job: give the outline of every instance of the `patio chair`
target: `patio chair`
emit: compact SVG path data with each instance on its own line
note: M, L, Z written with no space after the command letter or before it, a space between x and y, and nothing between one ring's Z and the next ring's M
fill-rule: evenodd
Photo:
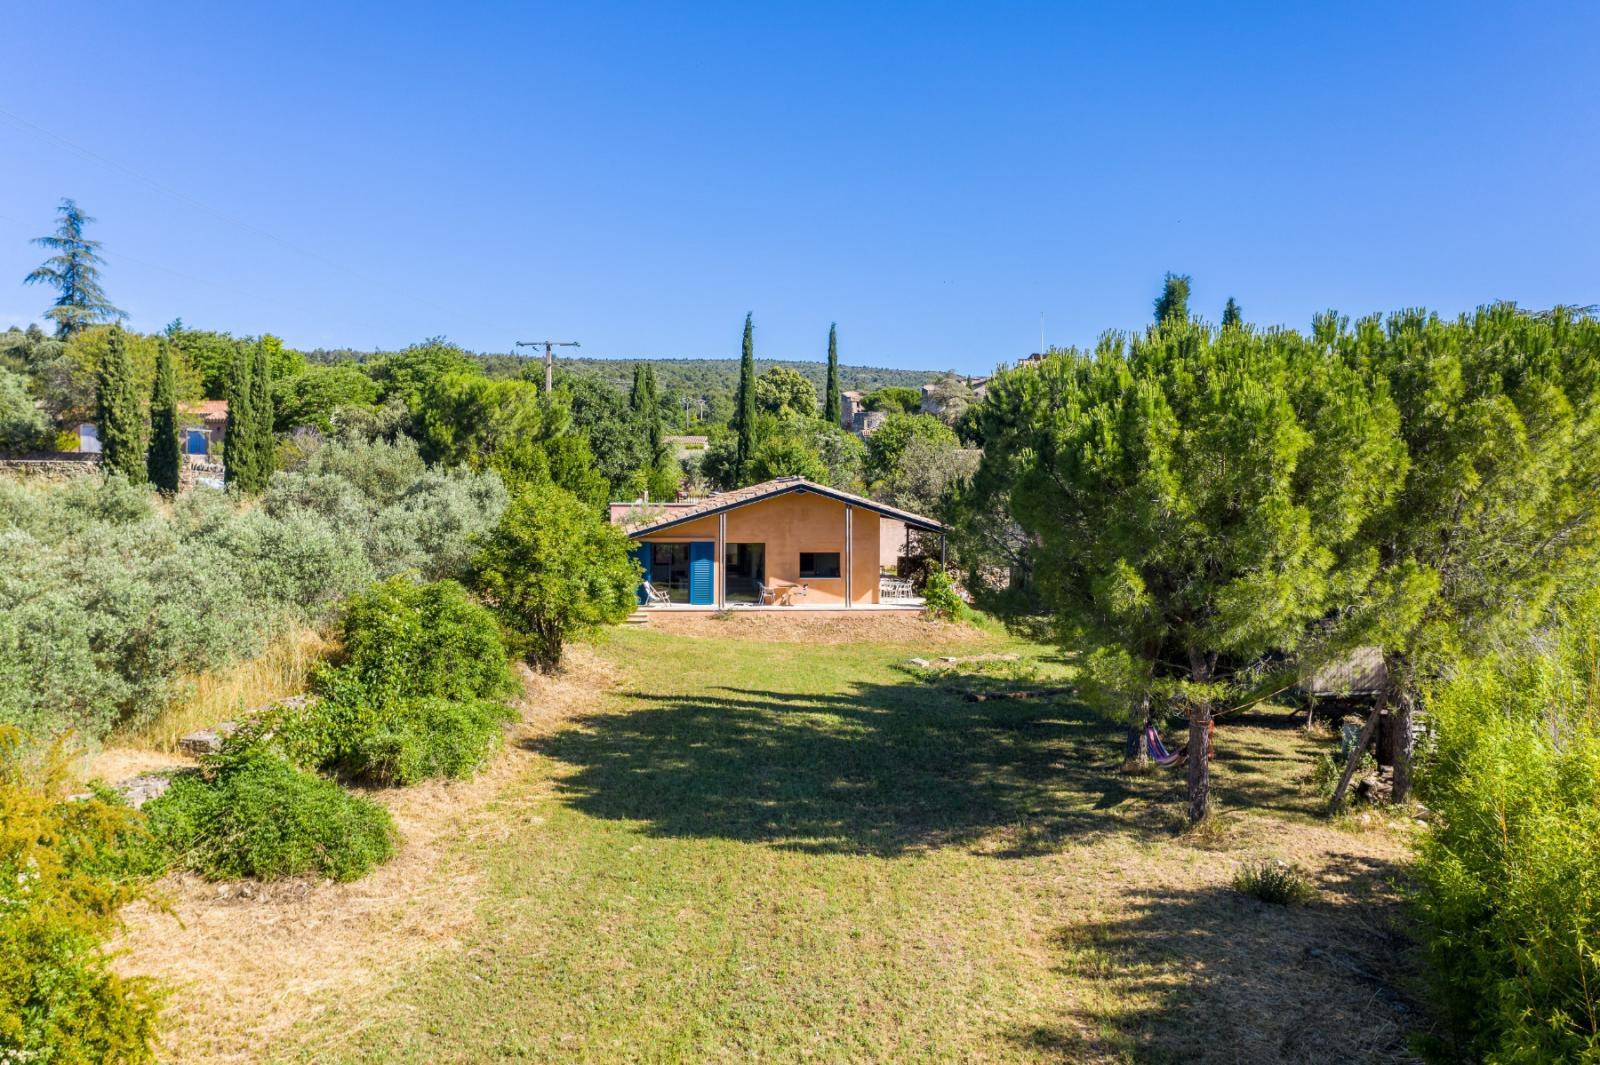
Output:
M671 603L670 597L665 593L658 591L647 579L643 584L647 600L646 606L665 606Z

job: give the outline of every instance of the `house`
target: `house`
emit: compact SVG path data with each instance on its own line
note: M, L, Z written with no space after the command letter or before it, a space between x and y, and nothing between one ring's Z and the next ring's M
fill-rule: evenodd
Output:
M853 390L841 392L840 399L840 427L846 429L854 429L857 414L864 410L863 404L864 392Z
M225 400L205 400L195 403L184 403L180 405L180 420L184 423L182 452L187 456L206 456L214 454L225 438L229 403Z
M183 455L202 459L215 453L225 438L229 403L225 400L205 400L197 402L179 404ZM77 452L98 454L102 449L96 423L84 422L77 426Z
M810 609L887 609L921 607L899 582L885 575L885 521L898 523L897 538L908 528L943 535L944 527L934 520L797 477L784 477L695 501L644 509L628 504L613 504L612 520L625 528L651 587L678 607L709 610L733 607L794 607ZM642 586L639 601L647 602Z
M667 435L662 438L664 444L672 448L676 458L680 461L702 455L709 446L709 437L705 435Z

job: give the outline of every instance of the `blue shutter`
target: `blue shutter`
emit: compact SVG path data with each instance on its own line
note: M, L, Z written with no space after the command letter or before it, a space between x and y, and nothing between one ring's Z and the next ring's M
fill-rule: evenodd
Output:
M647 542L638 544L630 550L629 554L641 567L643 571L643 579L640 584L636 590L636 595L639 605L646 605L647 599L643 584L643 580L650 580L653 557L652 545Z
M715 543L707 541L697 541L689 544L690 578L690 603L697 605L712 605L714 601L714 577Z

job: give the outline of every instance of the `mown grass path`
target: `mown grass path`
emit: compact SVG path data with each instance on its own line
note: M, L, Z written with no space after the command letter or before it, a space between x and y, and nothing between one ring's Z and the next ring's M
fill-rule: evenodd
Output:
M1189 840L1176 833L1177 778L1121 776L1120 736L1068 701L974 701L902 670L908 656L928 653L936 628L899 643L808 643L710 639L644 630L620 631L601 651L620 670L618 685L567 726L525 742L530 762L487 811L499 831L459 843L484 884L475 919L454 949L410 967L397 958L389 993L327 1012L286 1051L291 1058L361 1061L1129 1060L1292 1061L1400 1060L1405 1004L1392 988L1400 940L1390 932L1398 843L1384 835L1322 826L1299 778L1312 744L1281 715L1221 728L1216 773L1225 817L1220 838ZM1314 905L1290 911L1239 897L1226 886L1241 858L1278 855L1305 863L1323 890ZM1019 651L1047 677L1069 672L1048 650L996 637L947 652Z

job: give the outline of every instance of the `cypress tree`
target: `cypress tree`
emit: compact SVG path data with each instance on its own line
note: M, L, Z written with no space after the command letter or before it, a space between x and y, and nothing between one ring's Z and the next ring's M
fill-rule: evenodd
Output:
M229 406L224 446L225 471L224 480L226 485L244 491L252 491L256 481L252 469L256 450L252 440L254 421L252 414L252 378L253 364L250 354L241 346L236 352L228 392Z
M740 373L733 427L737 430L736 453L736 472L739 479L743 480L749 460L754 450L754 438L756 415L755 372L752 314L748 312L744 325Z
M115 471L135 482L145 481L145 428L131 361L126 345L125 335L119 326L113 326L109 334L107 350L98 370L97 381L97 427L102 448L103 466L108 472Z
M252 371L250 376L252 429L251 438L255 452L251 466L254 483L250 490L256 492L264 490L275 468L274 410L271 391L271 372L267 348L264 341L258 341L252 352Z
M147 455L147 472L149 480L162 492L169 495L177 492L180 484L181 458L179 435L176 377L169 340L162 338L159 344L150 408L152 434Z
M1183 323L1189 321L1189 312L1188 303L1192 278L1187 275L1180 275L1169 272L1164 275L1162 292L1154 302L1155 320L1158 325L1170 322Z
M1241 309L1235 299L1230 296L1224 308L1221 321L1222 328L1238 327L1243 324Z
M838 367L836 323L832 323L830 327L828 346L824 417L831 425L839 425L841 418L841 402L838 378Z

